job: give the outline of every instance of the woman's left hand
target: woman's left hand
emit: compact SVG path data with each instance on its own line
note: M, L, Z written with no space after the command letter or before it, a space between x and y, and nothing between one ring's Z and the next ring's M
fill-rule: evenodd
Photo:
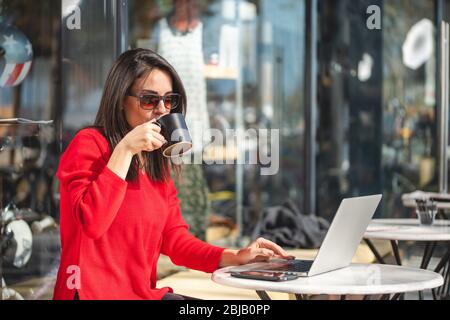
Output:
M263 238L259 238L248 246L242 249L238 250L225 250L222 256L221 267L236 265L241 265L250 263L257 262L267 261L271 259L287 259L291 260L295 257L290 256L287 252L278 245L273 242Z

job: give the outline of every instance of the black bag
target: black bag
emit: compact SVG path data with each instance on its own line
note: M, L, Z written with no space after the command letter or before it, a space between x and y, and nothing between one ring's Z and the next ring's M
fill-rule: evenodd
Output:
M330 224L325 219L312 215L303 215L293 201L289 200L282 205L268 208L264 210L261 219L255 228L252 236L254 240L255 238L262 237L272 241L283 247L290 248L294 248L315 249L320 247L329 228Z

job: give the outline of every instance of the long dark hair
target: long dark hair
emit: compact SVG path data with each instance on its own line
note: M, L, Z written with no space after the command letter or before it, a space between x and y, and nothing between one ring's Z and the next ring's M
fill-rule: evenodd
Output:
M186 95L184 87L178 74L174 68L162 57L153 51L146 49L136 49L127 51L120 56L110 71L106 81L99 109L95 120L94 127L98 127L102 129L103 133L109 144L112 151L131 129L122 110L125 99L130 93L132 87L137 79L148 75L152 70L156 69L167 72L170 76L172 80L173 92L177 93L181 95L181 101L177 108L171 111L171 113L186 113ZM166 181L169 176L169 160L163 156L161 148L152 152L141 152L144 159L144 167L147 174L152 180L162 182ZM127 181L131 181L136 179L138 175L139 165L139 157L135 155L131 163L127 176ZM172 168L179 174L179 166L172 164Z

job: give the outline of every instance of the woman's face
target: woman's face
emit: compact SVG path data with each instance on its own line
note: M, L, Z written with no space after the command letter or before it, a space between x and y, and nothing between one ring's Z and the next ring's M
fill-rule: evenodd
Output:
M135 83L131 89L131 94L138 97L141 92L156 94L162 96L173 92L171 76L167 73L158 69L153 69L148 76L145 76L136 80ZM160 101L158 106L152 110L145 110L140 107L139 98L127 96L124 102L124 111L127 122L132 128L158 118L162 116L170 113L170 110L166 109L162 100Z

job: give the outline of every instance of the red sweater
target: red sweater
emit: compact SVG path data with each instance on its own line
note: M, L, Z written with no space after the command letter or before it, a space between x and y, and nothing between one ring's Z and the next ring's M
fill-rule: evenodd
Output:
M188 233L188 227L182 217L175 187L172 180L163 183L152 181L147 175L140 173L138 179L132 183L124 181L106 166L111 154L108 142L97 129L84 129L77 134L61 158L57 176L60 181L60 228L62 249L60 266L54 293L54 299L73 299L77 289L80 299L161 299L168 292L173 292L171 288L156 289L156 269L158 259L161 253L170 257L175 264L210 273L217 269L224 249L206 244Z

